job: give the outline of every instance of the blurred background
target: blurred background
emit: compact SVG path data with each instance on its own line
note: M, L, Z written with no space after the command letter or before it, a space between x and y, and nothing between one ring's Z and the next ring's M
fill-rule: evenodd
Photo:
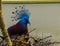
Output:
M31 25L28 25L28 30L29 32L35 28L37 29L33 31L30 33L30 36L36 37L40 37L41 39L43 33L43 37L45 37L50 35L54 36L52 38L53 41L60 41L60 4L2 4L2 10L3 14L2 12L3 16L3 18L6 28L5 26L6 29L11 26L17 23L19 21L14 21L12 22L11 16L15 16L12 14L12 11L16 10L13 8L23 5L25 5L25 8L29 10L30 14L30 19ZM1 33L0 32L0 34L1 34ZM54 44L54 46L55 46L55 45ZM59 46L59 45L58 44L58 46Z

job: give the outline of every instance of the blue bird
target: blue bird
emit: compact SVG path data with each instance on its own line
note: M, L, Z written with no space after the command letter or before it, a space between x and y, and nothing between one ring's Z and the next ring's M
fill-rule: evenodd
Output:
M20 12L21 14L20 13L18 19L20 20L14 25L8 28L7 31L8 29L8 33L10 37L11 39L13 35L21 35L19 36L24 35L29 35L28 31L27 24L30 24L29 18L29 14L26 14L28 13L24 10L23 10Z

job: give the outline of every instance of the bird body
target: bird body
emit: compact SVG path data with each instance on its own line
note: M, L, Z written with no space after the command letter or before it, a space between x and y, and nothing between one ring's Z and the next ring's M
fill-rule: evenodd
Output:
M18 22L14 25L8 28L8 33L10 37L14 35L20 35L20 36L24 34L24 35L28 34L29 36L28 31L27 24L29 23L30 24L29 20L29 16L25 11L24 13L20 15L19 20L19 22Z

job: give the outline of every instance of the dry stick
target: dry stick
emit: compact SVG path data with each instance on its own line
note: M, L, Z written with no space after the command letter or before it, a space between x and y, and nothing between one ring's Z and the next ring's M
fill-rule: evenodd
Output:
M35 40L35 38L31 36L27 36L24 38L31 38L35 41L37 41L37 37ZM36 28L33 29L29 32L27 33L31 33L31 32L36 30Z
M30 33L35 30L37 29L35 28L28 33Z
M7 43L7 45L5 46L12 46L12 43L10 39L7 31L5 28L5 25L3 21L2 14L1 2L1 0L0 1L0 27L2 31L3 36L7 36L9 37L5 37L7 38L5 39Z

